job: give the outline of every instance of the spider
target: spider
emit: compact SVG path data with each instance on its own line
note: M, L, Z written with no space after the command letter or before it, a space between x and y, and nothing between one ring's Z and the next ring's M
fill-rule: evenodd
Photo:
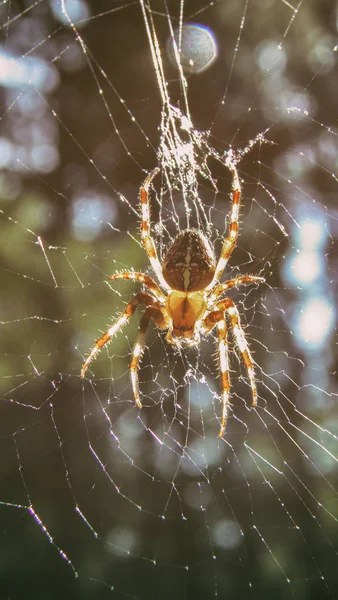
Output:
M125 271L111 275L110 280L124 279L138 281L149 291L139 291L127 305L125 310L106 332L96 341L81 369L81 377L84 378L88 367L98 353L128 321L141 303L146 307L140 321L139 329L130 364L130 372L134 399L138 408L142 407L139 390L138 367L144 348L146 332L151 318L159 328L168 330L166 339L170 344L179 345L183 342L189 345L193 345L199 342L200 334L207 334L217 327L222 391L222 413L219 437L223 436L225 430L230 396L230 382L227 338L228 334L227 317L229 318L235 341L243 358L252 392L252 407L257 406L257 391L252 356L241 325L239 313L235 303L228 297L219 298L229 289L242 284L265 282L264 278L251 275L241 275L219 284L220 278L236 245L239 229L239 210L241 195L241 188L235 162L227 161L232 174L232 203L228 236L224 240L218 263L207 238L198 229L186 229L179 233L168 250L161 265L154 241L151 235L149 195L149 189L154 178L160 169L156 167L146 178L140 190L140 198L142 219L141 226L141 241L160 285L149 276L141 272Z

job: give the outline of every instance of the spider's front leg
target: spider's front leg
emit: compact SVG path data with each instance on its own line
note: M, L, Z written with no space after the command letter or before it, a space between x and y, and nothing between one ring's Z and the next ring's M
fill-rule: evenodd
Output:
M227 409L229 404L230 392L230 384L227 337L227 327L225 317L227 313L229 316L235 340L243 358L252 391L252 407L257 406L257 390L252 356L242 328L240 322L240 317L235 303L229 298L222 299L215 305L215 309L206 316L203 323L203 328L205 332L209 332L217 323L219 345L220 365L222 380L222 417L219 437L223 436L226 425L227 415Z
M81 369L81 377L84 378L87 369L90 364L96 357L103 346L110 342L112 338L128 321L135 311L139 304L144 304L149 307L154 306L160 310L160 307L154 297L147 293L139 292L128 304L125 310L113 325L96 341L94 346L90 352Z
M133 350L131 363L130 364L130 372L134 397L136 405L140 408L142 407L139 391L139 386L138 369L140 360L142 357L144 349L146 332L148 328L151 317L158 327L164 329L169 326L168 320L162 309L156 305L152 305L147 308L140 321L139 330L135 345Z
M220 432L219 431L218 437L222 437L224 433L226 425L227 413L229 403L230 395L229 356L227 337L227 325L223 314L223 318L217 323L218 333L219 353L222 384L222 416Z
M202 327L203 333L209 333L217 323L219 355L222 387L222 415L220 431L218 437L222 437L224 433L226 425L228 407L230 402L230 386L229 363L229 353L227 335L228 330L224 311L218 310L214 310L206 316L203 322Z

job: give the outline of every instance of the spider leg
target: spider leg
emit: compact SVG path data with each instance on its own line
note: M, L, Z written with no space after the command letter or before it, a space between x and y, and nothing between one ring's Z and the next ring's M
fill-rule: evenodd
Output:
M154 178L160 170L157 166L146 178L140 190L140 197L142 218L141 227L141 238L142 244L147 254L152 267L161 285L165 289L170 289L162 274L161 264L158 258L155 244L151 236L150 229L150 216L149 193L149 189Z
M228 351L226 332L222 323L225 319L225 314L229 315L230 320L235 340L243 358L251 388L252 394L252 407L257 406L257 390L252 356L242 328L240 322L240 318L238 310L234 302L230 298L226 298L216 303L215 308L205 318L202 324L202 328L205 333L209 332L217 322L219 339L223 397L223 409L221 427L219 438L223 435L226 423L227 411L227 407L229 403L229 396L230 384L228 360L226 355Z
M156 324L160 327L165 328L167 325L165 318L161 310L155 306L148 306L140 321L139 330L134 347L132 355L132 359L130 365L130 372L134 397L136 405L140 408L143 406L140 400L139 388L138 367L143 354L146 334L150 319L153 318Z
M234 302L230 298L226 298L220 301L215 305L218 310L225 310L229 315L232 328L237 345L242 355L252 391L252 405L254 408L257 404L257 390L254 370L253 363L253 359L240 322L240 316L237 308Z
M228 353L227 330L227 326L225 318L224 317L217 323L218 333L219 352L222 386L222 416L220 432L219 431L218 437L222 437L224 433L226 425L227 413L230 395L230 385L229 364Z
M243 284L250 283L264 283L265 279L261 277L249 275L242 275L236 277L232 279L221 283L215 287L212 291L209 296L209 301L214 303L220 295L232 287L236 287Z
M227 161L227 165L231 171L233 179L232 188L232 205L230 217L229 233L225 240L224 240L220 255L215 271L213 279L206 289L209 290L213 288L215 284L215 282L219 280L236 245L239 229L239 211L241 196L241 187L235 162L232 158L230 153Z
M222 437L224 433L226 425L228 408L230 401L230 384L229 363L228 332L227 324L225 317L226 311L224 310L214 310L207 315L202 323L202 327L203 333L209 333L217 323L218 335L218 343L220 366L222 386L222 414L221 425L218 437Z
M87 369L89 365L96 357L100 350L105 344L109 343L112 338L128 321L135 311L139 304L144 304L148 306L156 305L157 303L153 296L147 293L139 292L128 304L125 310L107 331L96 341L94 346L90 352L81 369L81 378L84 378Z
M166 302L166 297L156 282L149 276L143 273L131 271L123 271L113 275L108 278L111 280L124 279L137 281L144 284L147 288L151 290L156 299L161 302Z

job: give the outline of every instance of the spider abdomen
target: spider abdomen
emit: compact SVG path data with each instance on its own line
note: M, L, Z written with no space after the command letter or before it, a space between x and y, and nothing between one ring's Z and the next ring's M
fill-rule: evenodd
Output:
M216 264L214 254L207 239L198 231L194 229L190 229L182 232L177 236L164 258L162 265L162 273L165 280L172 289L180 291L189 292L199 291L205 289L212 280L214 275Z

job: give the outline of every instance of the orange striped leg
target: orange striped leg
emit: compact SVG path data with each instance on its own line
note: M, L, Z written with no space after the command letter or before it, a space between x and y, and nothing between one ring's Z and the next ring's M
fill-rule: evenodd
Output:
M123 271L113 275L108 278L111 280L115 280L119 279L132 280L137 281L144 284L147 288L151 290L154 295L159 301L164 302L166 301L166 297L158 285L151 277L139 272L129 271Z
M224 317L217 323L218 331L219 353L222 384L222 416L220 432L219 431L218 437L222 437L225 431L227 415L227 411L229 403L230 393L229 359L227 337L227 325Z
M138 335L136 341L133 351L130 366L130 372L134 397L136 405L141 409L142 405L140 398L139 389L138 367L144 351L145 338L150 319L153 318L159 326L163 325L165 328L165 320L160 309L153 306L149 306L143 315L140 322Z
M235 340L243 358L252 391L252 405L254 408L257 404L257 390L254 370L253 363L253 359L240 322L240 316L237 308L234 302L228 298L223 299L225 300L220 300L216 305L216 309L221 311L225 310L229 314Z
M240 322L240 317L237 309L233 301L229 298L225 298L217 303L214 310L206 317L203 323L203 328L205 333L211 330L215 324L221 323L226 313L229 315L235 340L243 358L252 391L252 407L257 406L257 390L253 363L253 359L242 328ZM223 412L221 428L219 436L222 437L226 423L226 410L229 403L229 388L226 386L231 383L228 376L222 374L228 370L228 363L225 359L222 367L221 344L220 345L221 371L222 375L223 401ZM227 350L226 338L225 336L224 351ZM223 334L219 332L219 341Z
M81 377L84 378L87 369L89 365L96 357L102 347L109 342L112 338L128 321L135 311L139 304L145 304L146 306L157 305L156 300L148 293L139 292L128 304L125 310L119 318L115 322L95 343L95 345L90 352L81 369Z
M208 314L203 323L202 328L204 333L210 332L217 323L218 333L219 355L221 375L222 385L222 415L220 431L218 437L222 437L225 431L227 416L227 412L230 401L230 386L229 363L229 353L227 337L227 326L225 318L225 310L215 310Z
M203 323L202 328L204 333L210 332L217 323L218 333L219 354L222 386L222 415L220 431L218 437L222 437L225 431L227 416L227 412L230 401L230 386L229 363L229 353L227 337L227 326L225 318L225 309L221 310L215 310L208 314Z
M145 249L152 267L160 283L164 289L170 289L163 277L162 272L161 264L158 258L155 244L150 233L150 216L149 193L149 189L154 178L160 170L157 166L146 178L140 190L140 196L142 220L141 225L141 239L143 246Z
M232 279L219 284L213 290L209 297L210 302L215 302L220 295L232 287L236 287L243 284L250 283L264 283L265 279L261 277L249 275L242 275Z
M216 266L215 273L212 282L208 285L207 290L212 289L216 281L219 280L224 270L236 244L239 230L239 212L241 196L241 188L237 170L235 163L229 160L227 165L230 169L233 177L232 189L233 187L232 198L232 207L230 217L229 233L223 244L220 257Z

